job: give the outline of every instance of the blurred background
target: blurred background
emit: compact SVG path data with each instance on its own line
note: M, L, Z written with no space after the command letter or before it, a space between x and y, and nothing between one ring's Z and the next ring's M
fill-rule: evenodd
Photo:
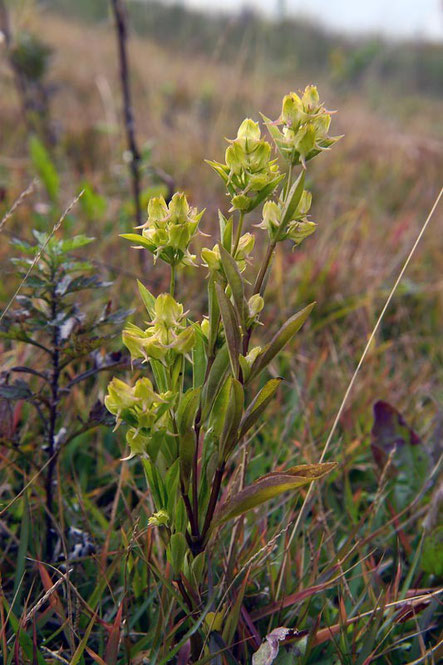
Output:
M284 465L318 461L352 375L394 283L443 184L443 6L438 0L280 0L159 2L148 0L0 0L0 310L12 297L29 262L30 248L23 243L11 247L12 237L35 243L33 231L49 232L74 196L84 191L57 233L65 239L84 233L97 241L74 251L79 262L88 259L109 289L75 297L75 324L82 331L82 321L111 318L118 307L130 310L138 326L147 318L137 294L136 277L156 295L168 288L169 273L118 238L145 219L149 198L182 189L198 209L207 208L199 227L214 239L199 237L190 249L199 257L199 247L217 242L219 207L225 214L229 206L222 183L204 159L223 161L227 138L234 138L242 118L279 117L283 95L316 84L326 108L334 112L330 133L344 138L308 165L306 187L314 194L311 215L317 231L292 252L289 242L278 245L264 323L254 334L258 345L289 316L314 300L318 302L302 333L279 358L272 371L286 379L251 447L247 480ZM413 500L399 536L378 530L392 518L370 447L374 402L385 400L384 410L397 418L403 438L409 431L393 406L420 437L433 465L440 456L443 426L442 394L443 216L440 204L383 319L341 417L327 456L340 464L316 498L319 513L294 545L294 565L289 565L287 589L306 589L305 565L312 569L309 584L318 584L317 564L321 552L323 575L344 543L364 543L355 551L363 563L349 578L358 611L371 611L382 595L383 603L438 583L443 573L441 534L429 538L428 553L419 565L423 523L432 490L436 517L442 497L429 483L429 466L417 464L407 445L399 482L403 507ZM99 615L112 622L132 563L132 536L142 510L141 529L149 515L141 464L121 465L125 450L124 431L105 428L103 398L112 375L134 382L136 374L120 363L122 321L117 316L112 334L77 344L77 327L71 337L80 356L75 371L87 378L87 389L74 381L74 369L63 369L71 390L63 396L61 420L70 433L59 459L59 522L87 539L74 578L83 598L100 598ZM30 379L32 397L47 369L47 356L19 333L12 342L2 337L0 327L0 499L9 509L0 523L0 565L6 597L15 599L17 617L29 610L24 580L40 593L32 575L21 577L42 554L45 488L42 473L47 457L41 422L25 399L13 367L39 369ZM385 653L377 663L424 662L422 644L438 643L437 596L419 621L413 612L409 626L400 612L394 630L377 610L383 637L359 623L357 639L344 626L342 637L367 649L368 634ZM326 597L316 592L309 612L281 614L278 625L342 625L341 598L332 590ZM177 298L198 322L204 309L206 270L202 268L178 274ZM147 631L144 613L156 591L146 595L148 570L142 557L132 571L136 593L128 604L129 630ZM259 548L295 514L296 502L274 508L268 531L261 518L254 525L254 547ZM247 267L246 278L253 281L266 241L256 209L247 228L256 235L256 263ZM253 570L250 582L272 596L276 570L272 561ZM23 290L32 296L13 307L19 328L41 287L35 272ZM40 182L9 218L3 216L36 175ZM327 657L312 662L349 663L331 640ZM11 615L18 636L30 630L29 615L23 623ZM46 344L50 326L44 318L35 335ZM89 644L99 650L103 637L99 625ZM151 608L162 634L162 617L153 604ZM85 632L91 617L84 613L80 625ZM61 632L49 623L43 634ZM343 581L342 597L353 596ZM249 535L242 557L250 556ZM376 520L365 518L375 505ZM90 552L101 553L99 566ZM264 620L258 640L267 632Z
M345 134L334 150L315 159L308 171L308 185L313 193L312 217L318 224L318 232L293 254L288 249L279 253L274 285L275 318L315 298L318 303L307 356L323 365L322 377L312 374L313 383L306 388L322 415L317 434L324 435L380 308L442 184L443 88L442 3L437 0L403 0L359 2L348 0L280 0L247 2L191 0L177 3L130 0L124 3L135 136L140 153L142 214L151 195L183 188L194 205L207 208L202 227L209 235L217 231L217 207L227 210L223 186L203 160L224 158L225 137L232 138L245 115L258 120L260 112L277 119L283 94L315 82L328 109L335 110L331 134ZM128 163L118 49L112 3L107 0L2 0L1 120L0 195L5 210L35 174L46 170L30 147L30 136L38 139L57 175L56 192L40 187L39 201L23 205L5 231L29 237L31 227L46 229L51 218L83 187L88 193L64 225L65 233L84 232L99 238L91 251L99 267L115 282L114 291L122 305L133 304L134 278L143 270L145 281L155 288L165 287L167 276L160 270L141 268L119 235L136 225ZM350 409L360 400L367 432L373 400L387 397L419 418L423 409L430 418L435 417L442 355L438 341L442 296L441 282L442 238L441 214L437 212L382 327L379 342L356 390ZM8 244L1 243L2 299L9 293L14 279L8 256ZM201 281L185 274L180 283L190 297L201 298Z

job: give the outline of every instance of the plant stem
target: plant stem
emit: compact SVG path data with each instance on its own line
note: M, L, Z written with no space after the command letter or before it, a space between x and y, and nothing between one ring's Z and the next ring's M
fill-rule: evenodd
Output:
M193 514L197 527L198 537L200 537L199 528L199 520L198 513L199 515L198 494L198 456L199 450L200 428L201 427L200 422L196 422L195 427L195 447L193 459L192 480L192 488L193 510Z
M141 156L136 139L135 122L130 84L129 66L127 48L127 23L125 10L123 0L111 0L112 9L114 14L116 34L118 45L118 49L120 72L120 81L122 93L124 117L127 145L130 153L129 167L131 178L133 200L135 211L136 226L142 225L142 212L140 196L141 192ZM140 252L139 255L142 269L145 267L146 257L145 252Z
M56 438L56 426L58 414L59 388L60 369L59 362L59 329L54 323L58 314L58 300L56 292L55 270L52 270L51 275L52 286L51 295L51 321L53 325L52 344L52 353L51 390L49 417L48 440L48 454L50 459L46 478L46 555L51 562L53 551L52 514L53 508L53 492L54 474L56 469L58 454L55 440Z
M170 269L171 267L170 274L170 294L173 298L175 293L176 273L176 268L175 264L171 264Z
M193 612L193 605L191 600L189 596L181 579L179 578L175 580L179 590L188 608L191 613Z
M232 251L232 256L235 257L238 248L241 235L243 227L244 217L245 213L241 210L240 214L237 228L235 241L233 250Z
M208 533L215 510L221 485L225 467L225 463L223 461L215 473L212 488L207 511L206 513L205 520L202 532L202 540L201 549L204 550L204 541Z

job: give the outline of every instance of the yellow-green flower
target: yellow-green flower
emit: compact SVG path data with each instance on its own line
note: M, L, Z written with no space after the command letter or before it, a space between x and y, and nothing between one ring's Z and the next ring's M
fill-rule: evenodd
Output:
M240 237L237 249L234 256L241 273L246 269L246 262L248 257L254 248L255 240L255 236L249 232L244 234ZM219 245L217 244L211 249L203 248L201 252L202 261L204 266L208 267L211 272L222 271Z
M301 96L294 92L290 93L283 98L282 110L279 118L275 123L264 117L270 133L280 153L293 165L301 164L306 168L306 162L321 152L328 149L342 137L328 137L331 115L320 101L319 94L316 86L311 85L306 87Z
M168 352L184 355L190 352L194 346L195 340L195 332L193 326L187 326L183 306L175 301L172 295L165 293L157 297L154 308L155 315L149 326L144 330L133 324L128 324L123 332L123 341L130 353L132 361L141 357L145 362L150 359L163 360Z
M169 264L174 265L181 263L187 265L193 265L195 257L189 251L189 244L197 231L199 222L205 210L199 212L194 208L190 207L184 193L175 193L168 206L162 196L151 198L148 205L148 220L138 228L142 230L141 235L133 234L122 234L125 238L133 242L137 242L139 247L146 248L154 254L155 259L160 258Z
M316 224L307 218L312 202L312 196L309 191L304 190L297 207L293 213L292 218L285 227L283 231L280 229L282 214L282 208L278 203L271 201L266 202L263 208L263 218L261 223L258 227L264 229L268 232L271 241L289 239L293 241L295 245L299 245L303 240L314 232L316 228Z
M243 121L238 130L236 139L230 141L225 154L225 164L214 162L208 162L223 179L231 197L232 209L244 212L249 212L259 205L266 197L271 194L282 178L279 172L276 160L271 160L271 145L261 137L261 131L258 123L248 118Z

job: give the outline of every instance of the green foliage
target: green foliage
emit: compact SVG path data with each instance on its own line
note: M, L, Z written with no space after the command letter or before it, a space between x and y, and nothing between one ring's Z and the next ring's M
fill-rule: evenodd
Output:
M46 557L51 560L54 548L54 534L51 524L54 509L54 476L60 451L79 436L101 425L109 424L110 416L99 401L89 406L89 412L78 416L70 422L63 414L64 403L76 385L121 362L121 354L110 352L101 358L100 351L112 337L116 328L127 317L127 311L117 310L113 312L109 304L96 314L89 312L80 299L82 292L106 288L110 283L103 282L95 272L94 265L71 254L92 242L93 238L82 235L61 239L34 230L35 243L31 244L22 240L13 240L11 244L25 256L13 259L17 277L23 280L23 286L13 307L5 310L0 322L0 339L17 344L23 342L42 356L36 362L14 367L3 375L0 384L0 397L8 403L27 403L34 409L38 419L33 428L35 460L41 467L46 497ZM39 439L44 439L47 459L42 461L38 443ZM25 434L22 440L19 434L15 444L19 447L30 443ZM18 374L29 376L28 380L10 378ZM24 544L26 539L22 533L21 539ZM30 265L33 271L28 275Z
M32 136L30 140L30 153L32 162L35 170L40 177L50 199L53 203L57 202L59 191L59 179L57 171L46 149L37 136Z
M256 424L276 393L280 380L272 379L260 390L254 381L265 375L274 360L291 341L309 317L313 303L289 318L263 348L250 349L251 337L266 307L264 279L270 268L276 244L289 237L294 240L293 224L309 223L306 218L309 207L305 204L304 170L291 186L293 167L313 157L327 145L323 143L330 119L320 102L316 88L310 85L301 99L294 93L284 99L282 121L289 124L284 139L291 142L291 150L281 149L281 135L270 134L287 163L287 175L280 174L276 159L271 158L271 145L262 138L259 124L245 119L226 152L226 164L209 162L224 181L237 221L219 213L221 238L213 250L201 250L208 269L208 315L199 324L190 320L182 304L175 300L177 266L194 263L188 249L202 215L190 208L184 194L175 194L168 207L162 197L152 198L148 206L148 220L142 227L142 234L123 234L124 238L149 251L171 267L170 292L154 297L139 281L139 291L151 322L144 330L130 323L123 332L123 340L133 359L151 364L153 383L147 378L139 378L133 388L116 378L110 383L105 403L109 411L129 427L126 438L132 455L142 457L155 511L150 523L160 528L167 547L167 557L184 602L191 614L202 609L195 600L204 590L204 569L199 569L198 581L185 573L184 564L192 568L192 561L209 548L214 556L220 555L213 546L214 536L222 525L286 492L297 490L323 477L335 467L334 462L295 466L286 470L265 475L221 503L219 496L228 462L239 454L245 434ZM269 250L258 271L254 287L250 287L243 276L245 256L253 249L252 234L247 235L247 252L242 231L246 214L263 204L281 209L269 237ZM308 132L311 121L320 138L314 137L312 147L303 152L303 138L292 140L287 133ZM300 105L300 119L286 118L288 99ZM197 658L197 643L193 640L193 657ZM173 482L179 468L180 483ZM304 239L299 235L296 244Z

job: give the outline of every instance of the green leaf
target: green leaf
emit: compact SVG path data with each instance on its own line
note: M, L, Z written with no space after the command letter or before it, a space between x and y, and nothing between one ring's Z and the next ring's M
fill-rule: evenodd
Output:
M59 191L59 179L57 171L46 149L41 141L36 136L32 136L29 145L32 163L36 171L44 185L49 197L52 202L56 202Z
M244 390L242 384L236 379L230 377L229 401L222 433L220 440L220 445L221 459L226 460L238 442L239 438L238 431L243 412L244 404Z
M198 330L198 326L195 326L196 331L194 348L192 352L193 370L193 387L197 388L203 385L206 373L207 362L206 355L206 345L204 336Z
M432 531L425 536L423 546L421 561L421 566L424 571L440 578L443 576L443 524L435 527Z
M183 394L177 411L176 420L179 433L183 434L192 428L200 401L200 388L190 389Z
M131 242L136 243L135 247L142 247L147 249L152 252L156 251L155 250L155 246L148 240L140 234L132 233L126 234L120 234L120 238L121 237L130 241Z
M227 297L224 290L220 285L216 283L215 287L221 315L223 323L232 371L234 377L237 378L239 373L239 360L241 337L239 322L235 311L231 303Z
M219 246L221 261L225 275L231 289L235 304L239 321L244 325L246 316L247 308L244 292L244 282L239 270L237 263L230 253L222 246Z
M228 167L220 163L214 161L206 160L205 160L215 171L222 178L226 185L229 179L229 171Z
M167 505L167 498L168 500L166 489L159 473L154 464L149 460L145 458L142 458L142 462L146 474L146 478L154 499L156 510L166 509Z
M93 237L89 237L81 234L68 239L63 240L58 244L59 248L62 253L66 253L80 248L89 244L96 239Z
M149 315L152 320L155 316L155 303L156 299L148 289L144 286L140 280L137 280L138 289L144 304Z
M214 276L211 275L208 284L208 302L209 324L208 349L208 355L210 355L215 347L217 339L220 317L220 312L215 289L215 281Z
M280 182L284 179L285 175L281 174L268 183L252 200L249 211L251 211L261 204L265 200L270 196Z
M27 400L32 398L33 394L29 387L27 383L21 380L17 380L12 384L8 384L4 383L0 384L0 397L10 401L21 400Z
M219 212L220 230L220 236L222 240L222 245L230 254L232 247L233 223L233 219L232 215L228 220L223 216L221 212Z
M204 421L209 414L220 389L224 381L229 365L229 352L226 344L218 351L213 364L209 373L207 381L203 389L202 396L202 418Z
M154 377L156 385L157 390L161 392L166 392L168 388L168 383L167 379L166 370L162 363L156 359L150 358L149 361Z
M293 184L286 199L286 202L282 212L282 219L280 227L280 234L284 232L288 223L292 220L303 193L304 189L305 175L305 171L303 170L297 179Z
M315 301L291 317L274 336L270 343L264 348L261 354L257 357L252 366L249 380L251 380L260 373L289 342L302 326L310 314L315 305Z
M218 440L222 433L230 400L232 378L230 375L226 380L218 393L211 411L208 428L214 438Z
M179 454L181 478L185 491L188 491L190 480L192 473L193 461L196 443L195 438L195 434L193 430L189 429L179 436Z
M273 121L267 117L262 113L260 113L261 116L270 134L274 141L277 141L282 139L280 131Z
M14 603L12 607L13 611L19 608L24 589L23 584L23 577L25 569L28 552L29 537L31 532L30 525L29 507L27 494L26 491L22 499L23 511L21 522L19 546L15 561L15 573L13 593Z
M284 472L273 472L262 477L223 503L215 513L212 528L238 516L287 491L292 491L309 484L327 474L336 467L336 463L323 463L321 464L301 465L292 467Z
M188 548L185 536L181 533L175 533L171 536L168 548L167 555L173 571L174 578L178 578L182 570L185 557Z
M242 438L255 423L271 401L282 380L281 378L276 378L268 381L256 396L248 407L242 420L240 426L240 433L239 438Z

